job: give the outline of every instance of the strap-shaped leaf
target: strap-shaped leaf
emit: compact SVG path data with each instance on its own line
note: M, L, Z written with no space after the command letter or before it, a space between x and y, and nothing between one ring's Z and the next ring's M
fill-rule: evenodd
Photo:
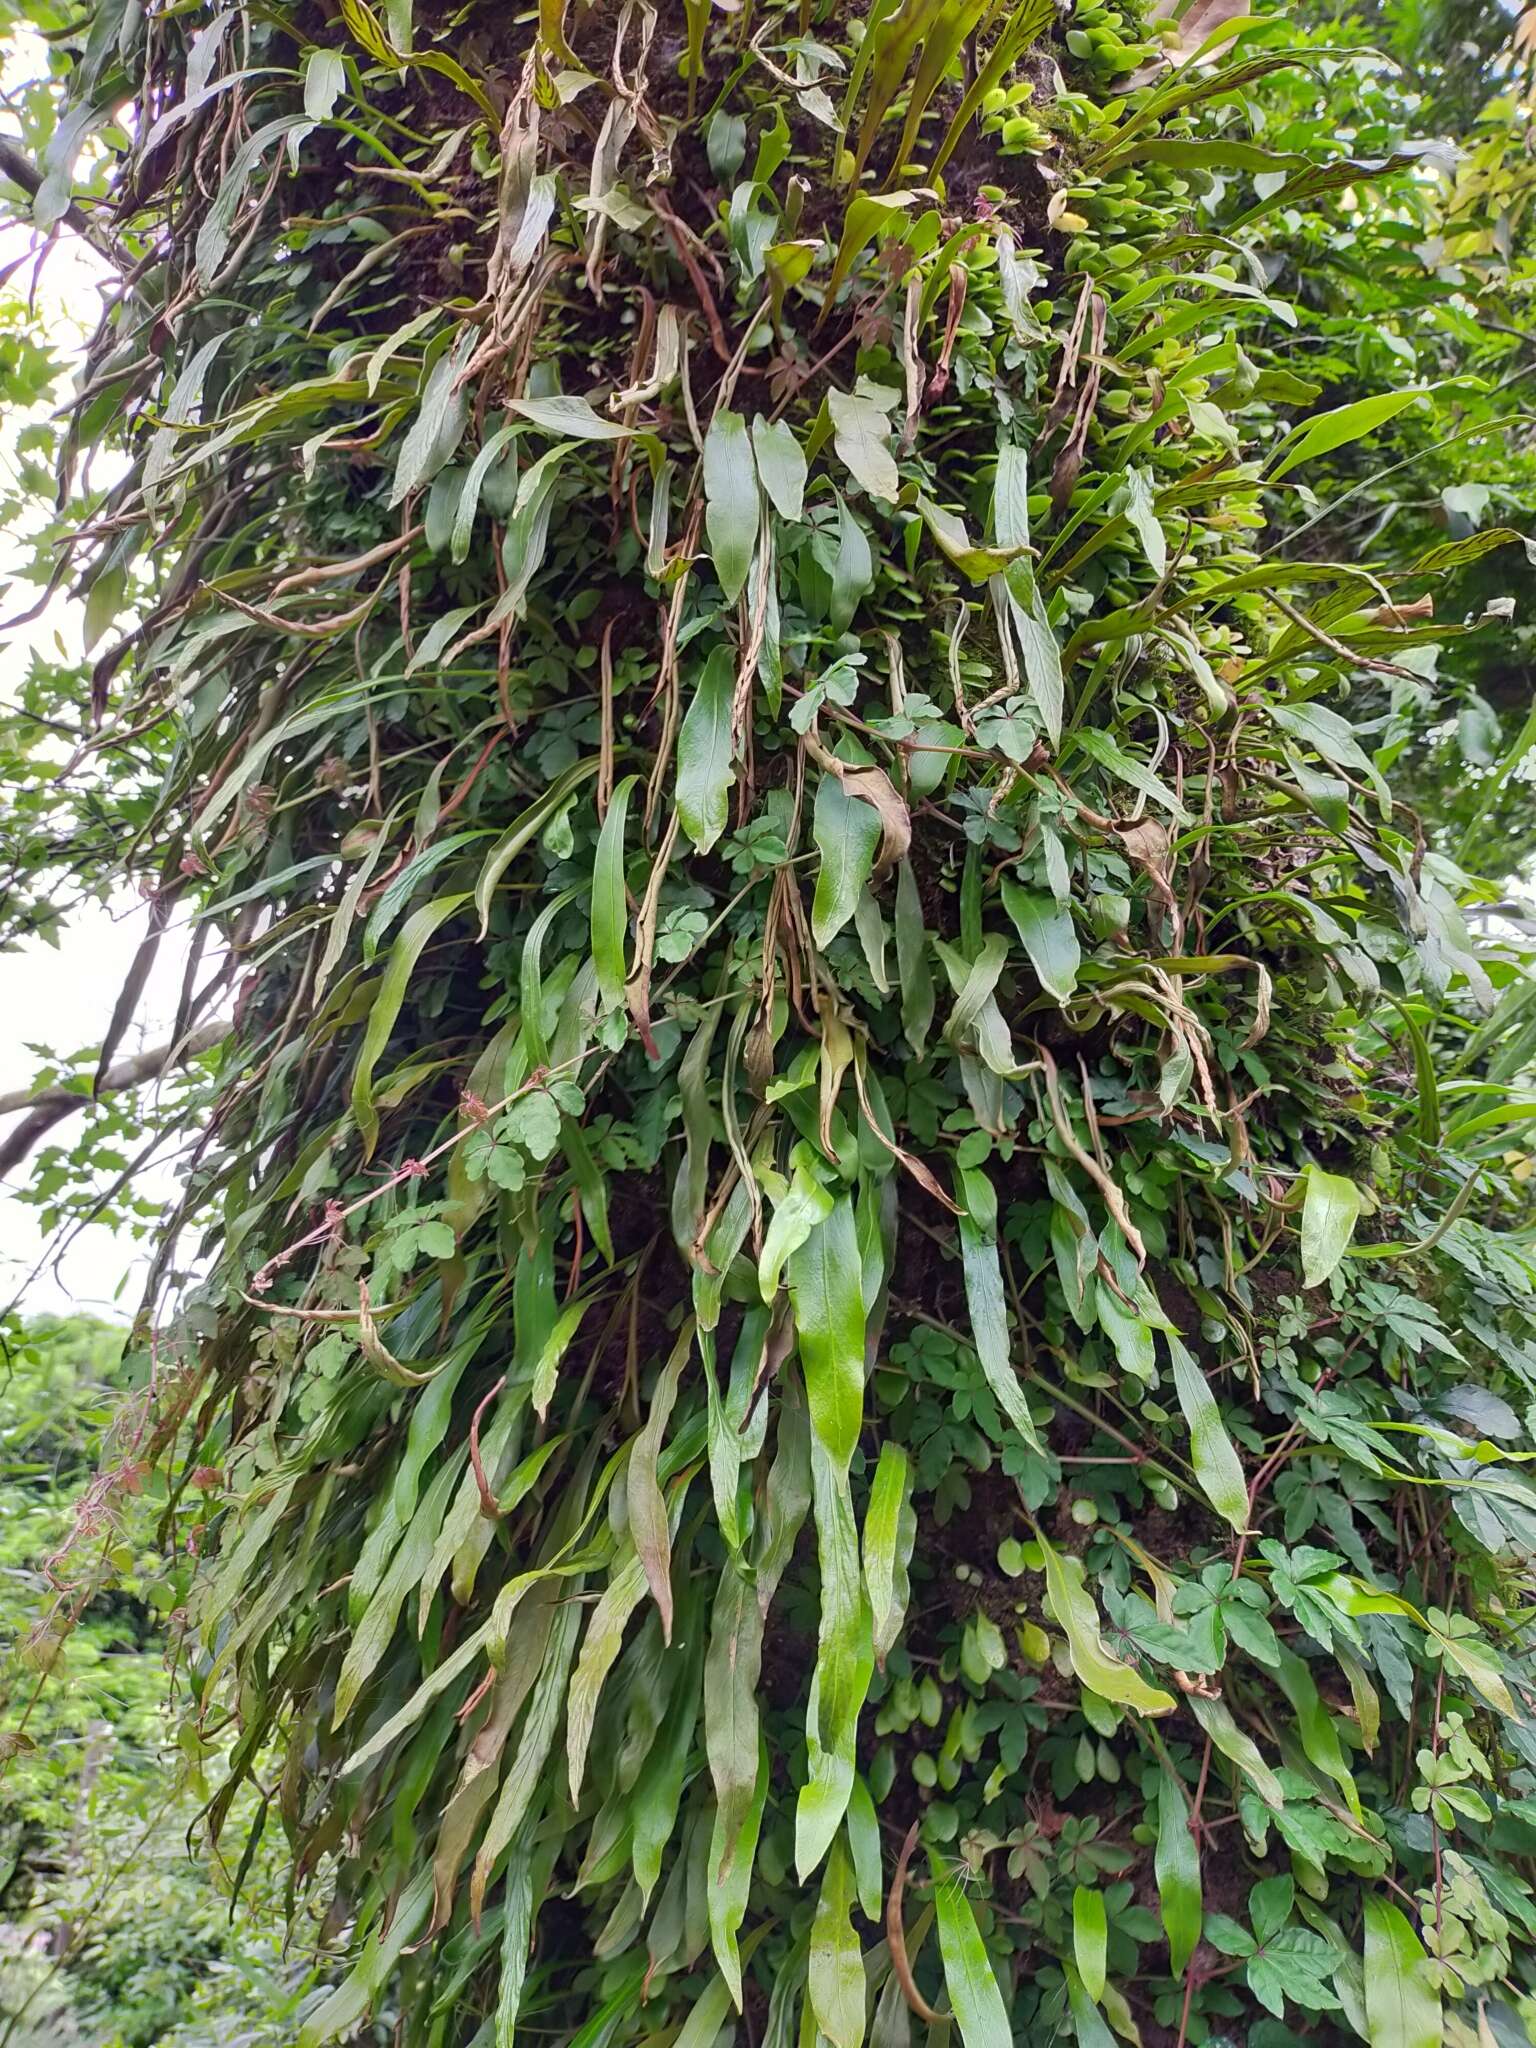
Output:
M964 2048L1012 2048L1013 2036L1004 1999L982 1938L961 1875L934 1868L934 1903L945 1983Z
M750 440L745 420L727 407L716 410L705 439L703 459L706 531L718 579L727 603L733 603L746 584L758 532L758 487Z
M1171 1695L1148 1684L1132 1666L1112 1655L1103 1642L1098 1612L1085 1584L1085 1568L1079 1558L1055 1549L1037 1530L1046 1576L1046 1605L1065 1634L1070 1661L1078 1678L1091 1692L1142 1713L1157 1715L1172 1711L1176 1703Z
M732 764L732 707L736 673L730 647L723 645L712 650L697 681L679 734L676 803L683 828L699 853L707 853L716 843L727 824L729 791L734 778Z
M1247 1525L1248 1491L1241 1462L1225 1426L1206 1377L1182 1341L1171 1330L1164 1332L1172 1363L1177 1398L1189 1430L1191 1460L1201 1486L1213 1508L1240 1533Z
M1170 1970L1175 1977L1182 1977L1200 1937L1202 1924L1202 1891L1200 1857L1190 1826L1189 1808L1182 1784L1165 1759L1158 1782L1155 1870L1164 1930L1168 1940Z
M591 910L592 953L604 1009L615 1010L623 1004L628 920L624 866L625 832L630 794L638 778L629 775L614 790L600 831L593 866Z

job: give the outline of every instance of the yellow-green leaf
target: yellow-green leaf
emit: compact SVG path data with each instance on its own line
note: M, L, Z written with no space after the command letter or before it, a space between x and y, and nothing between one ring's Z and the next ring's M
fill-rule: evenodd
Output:
M851 1920L855 1888L851 1862L840 1835L828 1855L811 1930L808 1978L810 2006L822 2035L837 2048L861 2048L864 2036L864 1974L860 1942Z
M1076 1966L1088 1995L1096 2002L1102 1997L1106 1979L1107 1919L1103 1893L1078 1884L1073 1893L1073 1943Z
M916 1520L910 1504L911 1468L907 1452L889 1438L881 1447L865 1517L863 1536L864 1573L871 1606L874 1654L881 1666L898 1636L908 1597L907 1565L915 1534Z
M1197 1721L1218 1749L1245 1775L1263 1800L1274 1810L1282 1809L1286 1802L1283 1787L1251 1738L1238 1724L1225 1703L1192 1695L1188 1703Z
M1268 481L1274 482L1302 462L1362 439L1425 395L1424 387L1410 387L1393 391L1381 392L1308 418L1282 442Z
M1098 1609L1085 1587L1085 1569L1080 1559L1058 1551L1036 1530L1044 1558L1047 1606L1066 1636L1070 1664L1083 1685L1103 1698L1153 1716L1172 1711L1176 1703L1171 1695L1147 1683L1133 1667L1113 1655L1102 1641Z
M837 1198L829 1214L815 1224L804 1241L788 1258L789 1284L813 1430L835 1464L845 1472L856 1446L862 1418L865 1356L865 1311L860 1282L860 1261L853 1203L845 1193Z
M1242 1466L1202 1370L1176 1335L1170 1331L1165 1333L1172 1360L1176 1393L1190 1433L1191 1459L1200 1485L1214 1509L1240 1533L1247 1524L1248 1497Z
M1202 1922L1202 1890L1199 1854L1189 1824L1188 1806L1181 1782L1164 1761L1158 1791L1158 1830L1155 1854L1155 1870L1172 1975L1181 1978L1200 1937Z

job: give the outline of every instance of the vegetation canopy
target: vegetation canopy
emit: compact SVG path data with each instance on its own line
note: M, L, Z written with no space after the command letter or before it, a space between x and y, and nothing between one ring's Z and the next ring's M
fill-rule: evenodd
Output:
M1529 1162L1536 986L1503 886L1536 841L1520 770L1536 734L1515 596L1530 592L1526 38L1467 41L1423 84L1403 77L1340 7L1251 22L1220 0L1169 10L997 0L542 0L535 11L397 0L162 8L96 0L87 22L53 21L62 89L20 177L41 228L73 218L119 273L63 432L62 557L94 635L88 709L41 668L5 734L23 790L6 839L18 932L57 920L62 872L95 889L126 870L197 936L170 1053L199 1063L173 1109L195 1132L183 1224L202 1234L204 1277L180 1288L167 1232L140 1329L194 1749L230 1733L205 1825L237 1877L276 1831L348 1964L302 2020L301 2048L388 2032L423 2048L668 2048L1240 2042L1517 2043L1536 2011L1536 1643L1531 1630L1536 1380ZM159 937L151 935L94 1068L108 1082ZM126 467L96 488L80 465L106 445ZM1401 6L1403 44L1444 19Z

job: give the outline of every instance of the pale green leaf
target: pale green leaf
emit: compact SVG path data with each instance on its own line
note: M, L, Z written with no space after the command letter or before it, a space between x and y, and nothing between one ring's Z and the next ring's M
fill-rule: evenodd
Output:
M317 47L311 51L304 68L304 112L309 119L318 122L328 120L346 83L346 69L344 59L337 51Z
M771 1302L777 1294L785 1261L804 1244L812 1229L830 1214L835 1197L807 1172L803 1161L796 1161L788 1189L775 1203L772 1218L765 1233L758 1263L759 1288L764 1302Z
M791 427L784 421L769 422L760 414L753 419L752 442L760 481L775 511L786 521L797 522L803 518L803 496L807 473L806 457Z
M851 1922L854 1888L851 1861L840 1837L833 1845L826 1862L811 1931L808 1980L810 2006L822 2035L837 2048L861 2048L864 2036L864 1975L860 1942Z
M834 429L834 447L852 478L874 499L893 504L900 488L900 477L888 444L891 427L884 411L869 398L858 392L847 393L834 389L828 392L827 402Z
M521 397L509 401L509 409L538 428L552 435L571 440L615 440L627 438L633 430L599 415L587 399L576 395L557 394L544 397Z
M963 1270L973 1338L986 1382L1008 1419L1031 1449L1040 1450L1040 1439L1021 1386L1013 1358L997 1237L997 1200L988 1176L978 1169L963 1169L956 1178L963 1211L959 1220Z
M1364 1971L1365 2001L1370 2048L1440 2048L1444 2035L1440 1996L1434 1985L1426 1952L1407 1917L1395 1903L1376 1894L1368 1894L1364 1903Z
M856 1446L862 1417L865 1362L865 1317L854 1209L848 1195L841 1195L788 1259L789 1284L813 1430L835 1464L845 1471Z
M1337 1269L1349 1245L1366 1200L1361 1189L1347 1177L1327 1172L1313 1164L1307 1167L1301 1229L1303 1285L1310 1288L1321 1285Z
M727 603L734 603L746 584L758 535L758 487L748 430L742 416L727 408L718 408L705 437L703 456L706 532L718 579Z
M1172 1331L1165 1333L1172 1361L1177 1398L1190 1434L1191 1458L1199 1484L1214 1509L1240 1533L1247 1525L1248 1499L1242 1465L1203 1372L1187 1348Z
M1018 932L1040 984L1060 1002L1067 1002L1075 992L1081 953L1070 908L1058 905L1051 897L1022 887L1006 877L1000 886L1004 905Z
M1082 1684L1101 1697L1153 1716L1172 1711L1176 1703L1171 1695L1148 1684L1133 1667L1111 1654L1103 1642L1098 1611L1086 1587L1083 1561L1067 1552L1058 1552L1043 1536L1037 1536L1044 1557L1046 1580L1046 1604L1066 1636L1070 1663Z
M652 1396L646 1423L634 1439L626 1471L626 1493L630 1533L661 1616L664 1641L671 1642L673 1604L669 1518L658 1475L658 1463L666 1427L675 1404L681 1372L693 1348L693 1328L691 1322L684 1327L658 1377Z
M1282 1809L1286 1803L1283 1787L1249 1735L1239 1726L1224 1701L1206 1699L1193 1695L1188 1703L1197 1721L1219 1751L1237 1766L1265 1802L1274 1810Z
M1167 569L1167 543L1166 536L1156 514L1152 479L1144 468L1134 468L1128 471L1125 488L1125 515L1140 540L1145 557L1155 576L1161 580Z
M907 1452L889 1439L881 1447L865 1517L863 1536L864 1573L872 1612L873 1647L877 1662L882 1665L899 1633L908 1597L907 1566L916 1532L916 1518L911 1507L911 1468Z

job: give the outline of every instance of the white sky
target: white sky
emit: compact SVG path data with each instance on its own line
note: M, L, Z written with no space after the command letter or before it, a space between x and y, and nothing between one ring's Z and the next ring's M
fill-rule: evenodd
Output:
M147 907L127 894L109 908L90 906L75 915L56 948L40 941L0 955L0 1095L29 1084L39 1068L38 1044L63 1057L100 1044L116 998L147 925ZM30 1312L88 1310L104 1316L128 1317L136 1307L147 1256L144 1248L98 1224L81 1233L56 1271L49 1264L26 1288L22 1306ZM91 250L65 229L40 270L36 298L37 319L67 363L77 361L99 305L96 286L105 268ZM0 638L0 701L11 697L24 678L32 649L73 661L81 656L81 613L74 601L61 597L38 619ZM139 1016L120 1049L121 1055L164 1040L174 1013L186 956L185 933L167 932ZM38 1226L39 1213L0 1185L0 1307L11 1300L47 1248ZM31 585L5 585L18 560L10 535L0 532L0 616L26 607L36 596ZM151 1171L135 1184L136 1194L164 1201L175 1191L175 1180L164 1171ZM0 265L12 260L28 246L27 230L13 224L0 225ZM13 433L24 414L0 415L0 465L13 460ZM67 1144L79 1136L82 1117L57 1126L56 1141ZM23 269L6 291L26 293L30 274Z

